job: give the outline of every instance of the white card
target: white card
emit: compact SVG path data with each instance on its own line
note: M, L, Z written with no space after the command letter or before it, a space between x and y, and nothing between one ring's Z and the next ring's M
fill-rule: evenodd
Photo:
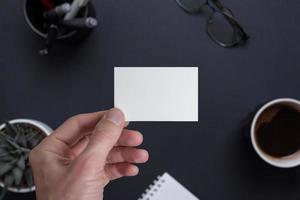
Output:
M114 67L114 99L115 107L120 108L124 113L127 121L198 121L198 67Z

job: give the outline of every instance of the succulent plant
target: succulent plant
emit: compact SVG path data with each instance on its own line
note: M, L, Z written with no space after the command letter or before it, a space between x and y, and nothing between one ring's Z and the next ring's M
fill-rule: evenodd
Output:
M5 122L5 126L0 132L0 180L5 185L0 194L0 200L3 199L7 191L8 187L22 188L23 187L31 187L34 185L32 171L28 159L29 153L35 146L39 144L41 140L45 138L46 136L42 131L26 123L22 123L12 124L8 122Z

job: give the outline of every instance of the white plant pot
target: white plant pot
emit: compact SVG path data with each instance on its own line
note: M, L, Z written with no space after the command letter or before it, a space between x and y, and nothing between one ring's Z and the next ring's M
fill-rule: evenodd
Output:
M16 124L21 123L29 124L41 130L46 136L50 135L53 131L53 129L49 127L49 126L42 122L36 120L30 119L15 119L8 121L12 124ZM30 192L35 191L35 186L31 186L33 187L23 187L19 188L13 187L8 187L8 191L19 193L26 193ZM5 124L1 124L0 126L0 130L2 130L5 126ZM0 182L0 187L4 187L4 183L2 182Z

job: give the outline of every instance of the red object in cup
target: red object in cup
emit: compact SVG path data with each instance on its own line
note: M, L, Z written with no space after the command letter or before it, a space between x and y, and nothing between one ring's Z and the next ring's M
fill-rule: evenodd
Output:
M54 7L54 5L52 1L50 0L38 0L42 5L44 8L44 9L48 11L49 10L53 9Z

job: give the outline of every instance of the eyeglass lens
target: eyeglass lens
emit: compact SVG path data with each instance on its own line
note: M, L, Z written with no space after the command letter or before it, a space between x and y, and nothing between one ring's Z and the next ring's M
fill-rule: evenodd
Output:
M176 1L186 12L193 13L199 12L204 5L206 4L206 0L176 0Z
M217 10L220 7L214 8L215 2L208 2L208 4L207 4L207 0L176 0L177 3L186 11L193 14L194 13L199 12L203 7L205 5L209 5L210 8L212 8L213 12L211 16L208 21L207 27L207 31L210 37L216 42L220 45L224 47L228 47L233 46L238 43L243 39L242 34L238 27L237 27L235 23L231 23L236 19L233 18L233 14L230 9L229 9L222 7L221 10ZM221 6L220 2L219 3Z
M208 32L212 38L218 42L223 43L220 45L224 46L228 46L233 45L237 43L241 40L241 35L239 31L235 26L231 24L229 19L223 14L219 12L214 12L210 19L208 20L208 24L207 26Z

